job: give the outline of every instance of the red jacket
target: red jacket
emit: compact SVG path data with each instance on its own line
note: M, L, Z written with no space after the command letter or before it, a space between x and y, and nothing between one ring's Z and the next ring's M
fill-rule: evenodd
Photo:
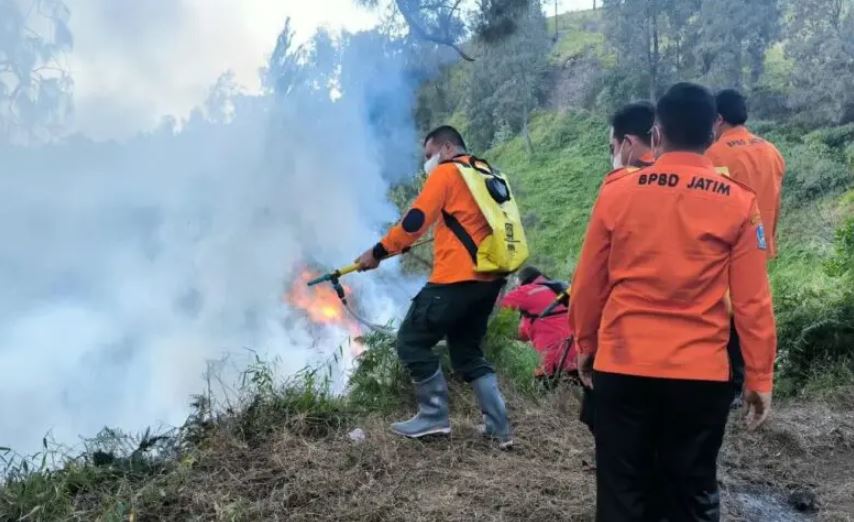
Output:
M540 276L533 283L519 286L506 294L500 303L501 307L520 311L523 315L519 325L519 335L521 340L530 342L540 355L542 363L536 374L552 375L559 364L566 341L572 334L566 318L567 310L565 306L559 306L548 316L540 319L536 319L554 300L556 295L550 288L542 284L548 280ZM576 370L576 349L572 345L563 366L564 371Z

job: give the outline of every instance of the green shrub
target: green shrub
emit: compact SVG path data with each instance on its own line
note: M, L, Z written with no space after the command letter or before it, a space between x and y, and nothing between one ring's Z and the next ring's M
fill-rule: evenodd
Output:
M332 364L324 368L304 369L279 384L275 378L274 364L256 357L256 361L244 373L242 394L248 402L236 418L237 433L244 441L251 445L260 443L272 432L283 427L306 437L323 437L346 424L351 414L344 399L332 392L331 385Z
M837 382L841 378L854 372L852 347L854 347L854 219L849 219L837 231L833 255L822 263L819 258L790 258L789 262L778 266L773 275L775 306L777 319L779 352L778 365L787 388L792 391L809 385L813 388Z
M495 366L498 373L512 382L518 391L532 393L539 389L539 385L534 378L534 372L540 363L538 354L528 343L517 341L518 314L510 310L501 310L493 318L490 323L484 345L487 358Z
M813 200L827 194L836 193L848 186L854 181L850 170L845 164L841 154L817 137L813 139L808 139L805 143L792 146L786 151L787 161L787 171L784 178L783 191L783 197L786 204L796 206Z
M349 380L348 399L351 405L361 411L386 412L396 408L411 395L411 383L407 371L399 361L395 348L395 336L383 333L371 333L360 340L367 349L359 358L356 366Z

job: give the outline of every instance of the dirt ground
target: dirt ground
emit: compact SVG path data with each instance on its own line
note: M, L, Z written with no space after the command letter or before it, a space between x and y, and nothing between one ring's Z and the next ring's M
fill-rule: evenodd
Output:
M246 447L225 436L213 440L208 450L176 484L160 491L162 502L150 512L137 512L138 519L358 520L363 521L591 520L595 501L594 472L589 469L594 443L585 428L575 420L579 404L571 390L563 388L540 400L508 397L516 432L516 448L502 453L475 433L476 408L467 389L455 386L452 393L454 433L450 438L424 442L401 440L388 432L388 418L369 418L325 438L312 440L282 431L257 448ZM819 401L803 402L793 401L779 405L772 421L759 433L747 434L733 421L721 457L721 484L727 520L854 520L854 389L846 389ZM364 441L354 443L347 434L357 427L364 431Z

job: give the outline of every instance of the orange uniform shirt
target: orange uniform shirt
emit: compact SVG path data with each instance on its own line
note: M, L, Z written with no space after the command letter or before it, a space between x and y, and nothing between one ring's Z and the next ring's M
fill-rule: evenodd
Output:
M469 252L459 239L445 223L444 214L448 214L457 220L477 245L491 233L491 229L455 164L450 161L441 164L429 175L421 192L412 205L412 210L420 210L424 216L423 223L411 232L404 229L402 223L396 224L380 242L387 252L398 252L411 245L416 241L434 225L434 254L433 269L428 282L439 284L447 284L459 282L481 280L488 281L496 279L496 276L474 272L474 262ZM462 156L455 159L468 162L471 156Z
M580 353L595 353L594 368L598 371L650 377L696 380L727 381L731 374L726 350L730 320L723 298L729 287L746 365L746 386L753 391L771 390L776 346L776 335L766 268L765 241L754 194L750 190L716 173L710 160L692 153L667 153L649 168L608 177L595 204L572 285L570 323L575 329Z
M772 259L777 253L776 235L785 166L784 159L774 145L754 135L743 125L728 130L706 151L706 155L717 167L726 167L733 179L749 187L756 193L758 205L767 236L768 247L767 256Z

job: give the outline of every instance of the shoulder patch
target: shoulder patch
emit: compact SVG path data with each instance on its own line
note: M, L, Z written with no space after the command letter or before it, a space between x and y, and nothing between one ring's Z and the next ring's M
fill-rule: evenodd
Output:
M763 224L759 223L756 227L757 247L760 250L767 250L767 243Z

